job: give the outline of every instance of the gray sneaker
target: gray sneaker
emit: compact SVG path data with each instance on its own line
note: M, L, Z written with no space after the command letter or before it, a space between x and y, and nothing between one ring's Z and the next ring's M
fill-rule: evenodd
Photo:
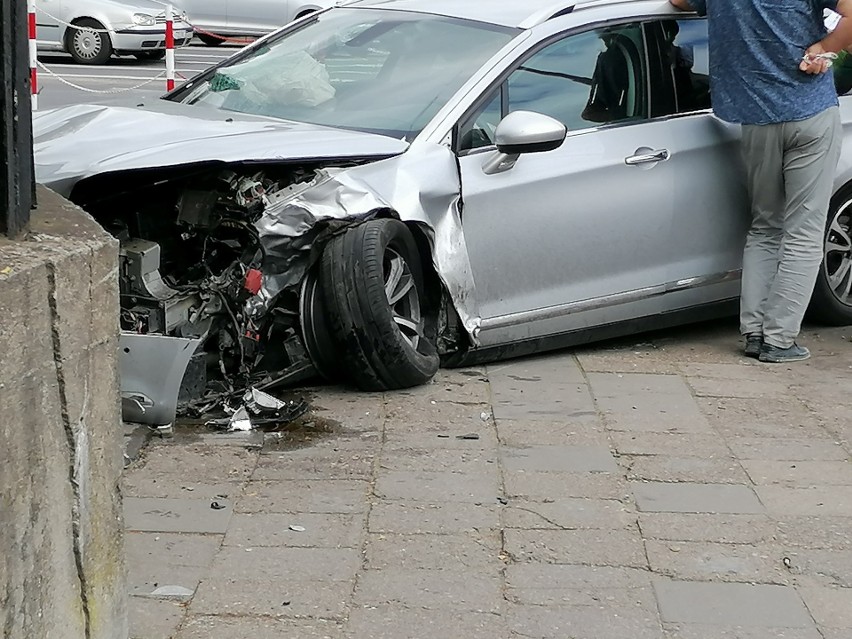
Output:
M785 348L780 348L764 342L760 349L759 361L769 363L780 363L793 362L807 360L810 356L809 350L794 343L791 347Z
M763 344L763 338L761 334L753 333L746 335L746 342L744 350L744 356L752 358L758 358Z

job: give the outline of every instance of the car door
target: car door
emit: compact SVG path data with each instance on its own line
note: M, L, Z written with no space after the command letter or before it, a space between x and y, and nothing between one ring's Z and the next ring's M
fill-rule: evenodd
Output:
M217 34L226 30L227 26L227 22L228 0L175 0L174 5L187 12L190 23L199 28Z
M671 244L668 253L670 261L668 280L673 283L669 304L676 308L695 306L738 297L739 293L742 253L750 218L745 172L740 155L740 126L722 122L712 113L709 86L709 66L706 18L693 17L680 19L661 19L647 22L645 26L649 46L653 116L666 119L666 137L664 143L671 153L670 166L674 179L674 209Z
M63 14L62 0L36 0L36 36L38 48L61 48L62 33L65 31L61 27L60 22L69 20Z
M289 10L292 3L288 0L229 0L228 13L228 21L229 27L232 31L244 34L260 35L271 31L289 22Z
M494 90L460 122L456 135L462 183L463 226L475 284L475 293L482 317L479 339L485 346L555 334L651 315L663 309L661 297L669 272L669 252L674 200L674 181L666 147L660 145L664 123L649 120L648 63L642 24L632 23L569 34L544 44L523 58ZM482 168L494 154L493 133L501 117L515 110L537 111L563 121L570 133L558 150L522 155L511 169L488 175Z

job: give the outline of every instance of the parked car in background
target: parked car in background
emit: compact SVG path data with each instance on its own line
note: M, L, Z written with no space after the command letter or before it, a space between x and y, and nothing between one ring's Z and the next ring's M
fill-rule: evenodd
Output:
M37 50L67 52L78 64L103 64L113 55L132 55L141 60L159 59L165 56L166 4L152 0L36 0ZM175 47L186 46L193 38L193 31L184 12L176 11L174 18Z
M330 7L335 4L334 0L175 0L175 5L180 7L190 15L193 25L198 31L196 35L201 41L210 46L220 45L228 37L261 36L271 32L293 20L318 10Z
M363 0L298 21L198 75L160 100L114 105L80 105L38 113L34 119L36 177L88 211L121 241L122 392L135 419L172 419L181 375L196 345L208 369L235 388L269 376L277 383L297 381L312 373L374 391L426 383L441 364L455 366L517 356L624 334L735 314L750 209L739 151L740 128L718 120L711 108L706 18L673 10L667 0L525 0ZM840 98L845 141L824 236L824 258L810 308L814 317L829 324L852 324L852 98Z

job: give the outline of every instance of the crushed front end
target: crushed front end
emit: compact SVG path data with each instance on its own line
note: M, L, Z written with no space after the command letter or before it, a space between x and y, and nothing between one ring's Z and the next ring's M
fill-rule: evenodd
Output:
M264 293L264 268L269 266L256 224L267 209L322 179L322 168L310 164L294 166L200 166L136 171L118 175L101 175L79 182L71 197L120 240L121 348L122 390L125 419L153 424L172 423L176 411L201 414L218 403L240 396L249 387L267 388L308 378L316 374L303 342L299 311L300 275L272 297ZM292 248L309 253L320 230L296 229Z

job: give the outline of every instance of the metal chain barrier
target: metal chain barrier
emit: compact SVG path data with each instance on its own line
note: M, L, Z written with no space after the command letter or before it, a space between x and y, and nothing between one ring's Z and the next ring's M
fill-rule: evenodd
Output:
M36 68L40 68L53 78L68 86L88 93L101 94L117 94L124 93L138 89L164 77L166 81L167 92L173 90L175 86L174 22L175 14L173 6L169 4L165 6L164 16L165 72L138 84L134 86L120 89L93 89L75 84L54 72L36 59L36 30L35 11L39 11L49 18L68 28L95 33L118 33L110 29L101 29L77 25L61 20L45 11L40 7L36 8L34 0L28 0L29 10L29 40L31 63L31 91L33 111L37 108L38 89ZM178 19L187 23L185 11L178 15Z
M192 25L195 33L216 39L224 42L228 42L246 45L254 41L254 38L246 37L236 38L223 36L200 28Z
M166 5L164 14L165 20L165 30L164 28L166 71L131 87L118 89L94 89L78 85L61 76L36 59L35 12L39 12L48 18L65 27L95 33L116 34L117 30L76 25L60 19L46 11L41 7L36 7L34 0L28 0L30 17L29 35L31 62L31 81L33 112L37 107L37 97L39 92L37 82L37 68L41 68L47 75L70 87L89 93L98 94L118 94L133 91L165 77L167 92L174 89L176 75L183 79L187 79L181 74L177 74L175 69L174 46L174 17L192 27L194 33L219 40L244 45L252 42L254 38L236 38L224 36L192 26L184 11L176 16L172 5Z
M193 28L194 33L207 36L221 41L244 45L253 42L255 38L249 37L233 37L223 36L213 32L208 31L194 25L182 15L176 15L177 19L183 21ZM72 23L60 20L40 7L36 7L37 12L41 13L63 26L98 33L116 33L116 30L106 29L98 29L90 27L81 27ZM132 23L127 26L137 26Z
M165 71L154 77L148 79L141 83L134 86L120 89L107 89L103 90L93 89L75 84L69 81L63 77L55 73L42 63L38 62L38 66L48 75L56 79L67 86L89 93L100 94L119 94L135 90L162 79L166 77Z

